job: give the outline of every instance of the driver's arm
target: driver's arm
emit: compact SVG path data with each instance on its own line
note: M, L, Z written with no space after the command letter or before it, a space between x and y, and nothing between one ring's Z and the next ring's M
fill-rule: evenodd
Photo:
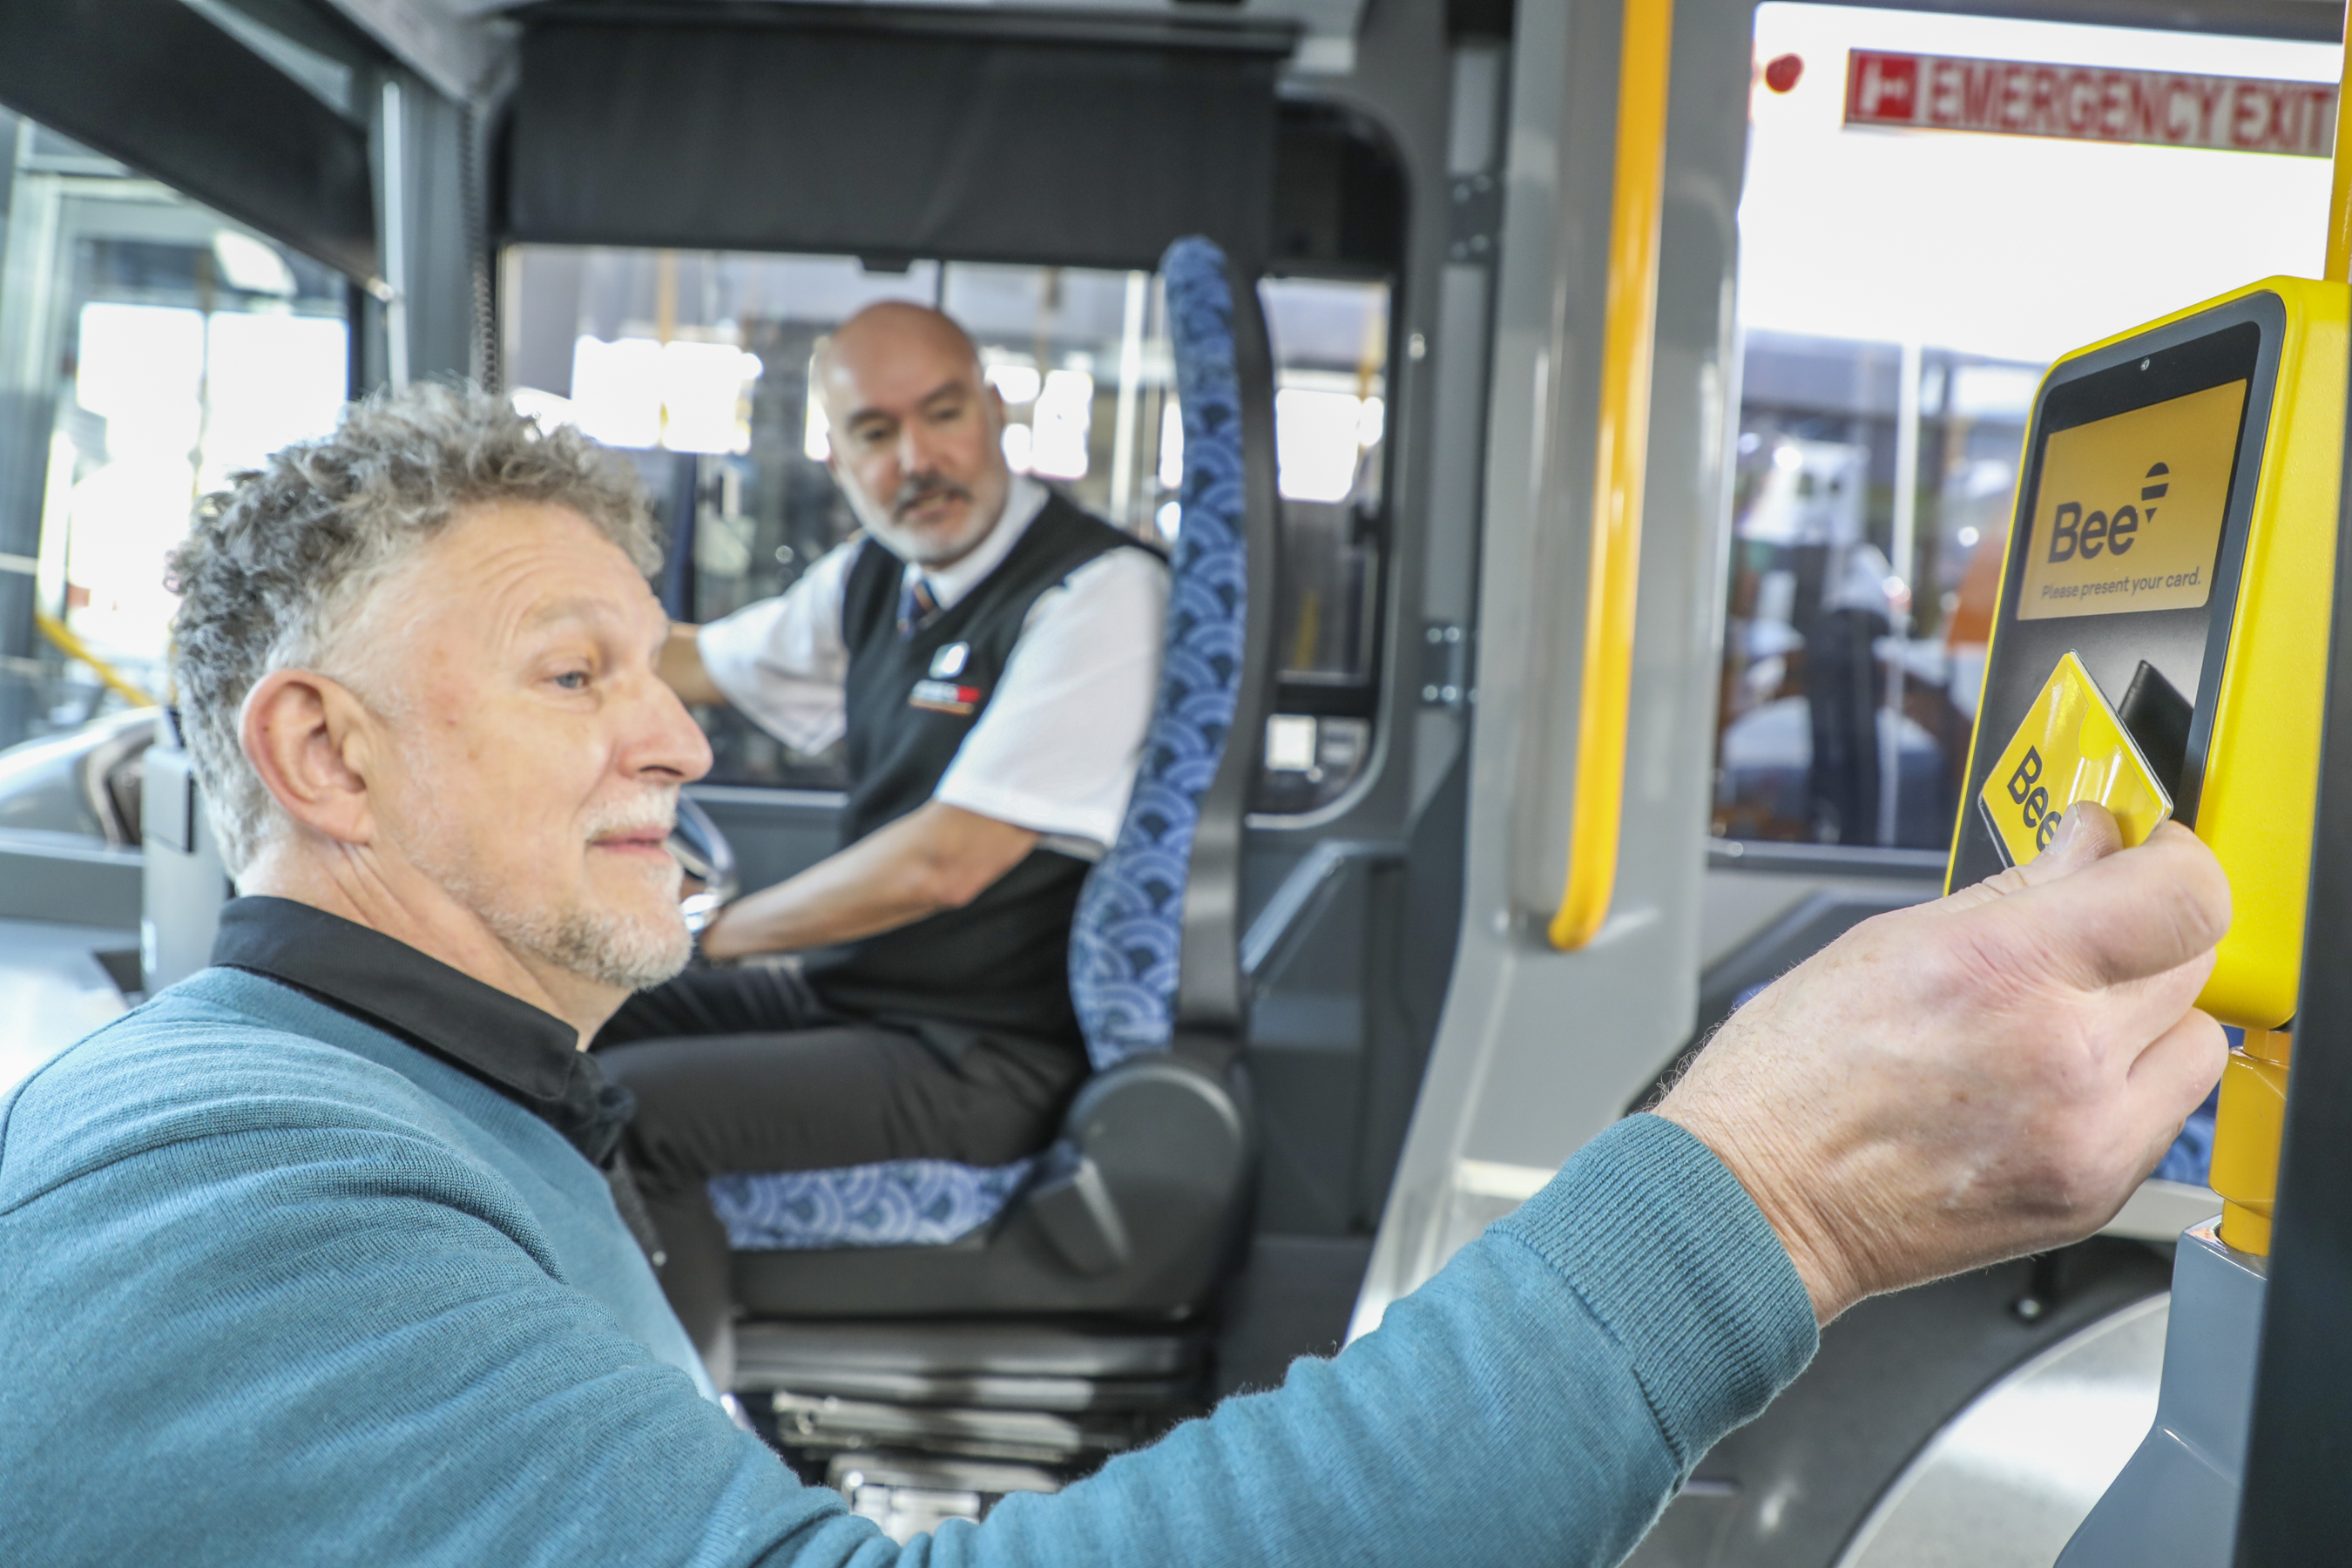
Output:
M704 664L698 647L700 626L682 622L673 624L658 657L657 674L688 706L712 706L725 704L728 699L710 676Z
M1107 849L1118 835L1152 710L1168 590L1165 566L1143 552L1121 550L1097 559L1038 599L990 699L929 803L819 864L729 906L704 933L703 949L712 958L801 950L871 936L971 902L1036 847L1083 854L1086 844Z
M782 595L755 602L708 625L674 624L657 658L657 673L688 706L729 706L796 752L811 756L823 752L843 736L845 723L843 684L848 660L841 632L841 602L847 573L865 545L855 538L816 560Z
M789 879L730 904L704 933L702 947L710 957L724 959L754 952L794 951L861 938L967 904L1024 858L1039 843L1039 833L934 800Z

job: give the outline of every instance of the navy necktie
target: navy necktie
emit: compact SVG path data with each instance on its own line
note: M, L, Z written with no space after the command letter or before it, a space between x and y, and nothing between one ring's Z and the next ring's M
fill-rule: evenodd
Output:
M902 589L898 625L898 633L902 639L912 638L939 613L940 605L922 577L919 574L907 582Z

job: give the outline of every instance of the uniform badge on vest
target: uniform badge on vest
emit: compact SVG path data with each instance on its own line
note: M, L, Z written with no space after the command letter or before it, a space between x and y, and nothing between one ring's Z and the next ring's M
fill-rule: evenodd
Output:
M941 647L933 656L929 669L929 676L937 679L951 679L963 672L968 662L971 647L968 642L959 641Z
M976 687L957 684L953 680L924 679L915 683L907 700L910 707L961 716L969 716L976 711L984 694Z

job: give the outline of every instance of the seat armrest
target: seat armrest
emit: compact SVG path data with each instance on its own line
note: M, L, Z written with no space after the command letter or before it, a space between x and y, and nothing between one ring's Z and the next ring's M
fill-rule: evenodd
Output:
M1128 1060L1089 1080L1074 1101L1047 1168L1031 1189L1027 1205L1066 1262L1089 1278L1139 1264L1148 1268L1223 1243L1236 1224L1254 1157L1245 1076L1237 1063L1220 1075L1174 1054L1158 1053Z
M1132 1262L1133 1247L1099 1164L1067 1143L1058 1143L1047 1153L1048 1166L1029 1190L1028 1207L1055 1247L1073 1269L1086 1278L1096 1278Z

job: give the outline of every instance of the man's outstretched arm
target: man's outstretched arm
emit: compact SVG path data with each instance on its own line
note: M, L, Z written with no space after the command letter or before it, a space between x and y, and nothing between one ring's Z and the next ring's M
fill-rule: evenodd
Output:
M1080 1564L1143 1553L1161 1564L1391 1563L1424 1568L1615 1561L1719 1435L1757 1413L1811 1354L1814 1327L1863 1296L2083 1235L2111 1217L2221 1070L2220 1030L2191 1008L2228 918L2228 891L2210 852L2179 829L2116 855L2111 824L2093 809L2032 871L1861 926L1738 1014L1660 1110L1614 1127L1339 1357L1297 1364L1281 1391L1237 1400L1057 1497L1010 1499L986 1521L900 1548L787 1472L538 1256L497 1184L449 1150L393 1128L352 1126L340 1098L187 1110L218 1134L172 1142L145 1122L117 1161L30 1178L0 1209L0 1252L20 1260L5 1319L13 1363L52 1372L0 1388L0 1515L17 1508L41 1561L268 1561L316 1540L321 1521L417 1562L676 1562L784 1564ZM103 1300L138 1301L142 1331L125 1338ZM94 1507L95 1488L146 1500L137 1516Z
M56 1568L152 1559L197 1565L302 1560L327 1531L352 1552L419 1563L759 1563L773 1568L1037 1565L1370 1563L1434 1568L1612 1562L1632 1544L1697 1455L1801 1369L1814 1342L1810 1300L1775 1236L1720 1163L1690 1135L1657 1118L1636 1118L1603 1136L1517 1215L1470 1246L1426 1289L1395 1304L1385 1325L1333 1361L1301 1361L1281 1391L1238 1400L1058 1497L1010 1500L985 1521L899 1548L827 1489L808 1488L584 1294L556 1279L526 1213L457 1152L291 1080L273 1085L275 1128L256 1130L203 1107L101 1169L75 1175L0 1218L0 1247L28 1263L11 1285L9 1353L44 1373L0 1390L0 1541ZM138 1300L138 1332L90 1302Z

